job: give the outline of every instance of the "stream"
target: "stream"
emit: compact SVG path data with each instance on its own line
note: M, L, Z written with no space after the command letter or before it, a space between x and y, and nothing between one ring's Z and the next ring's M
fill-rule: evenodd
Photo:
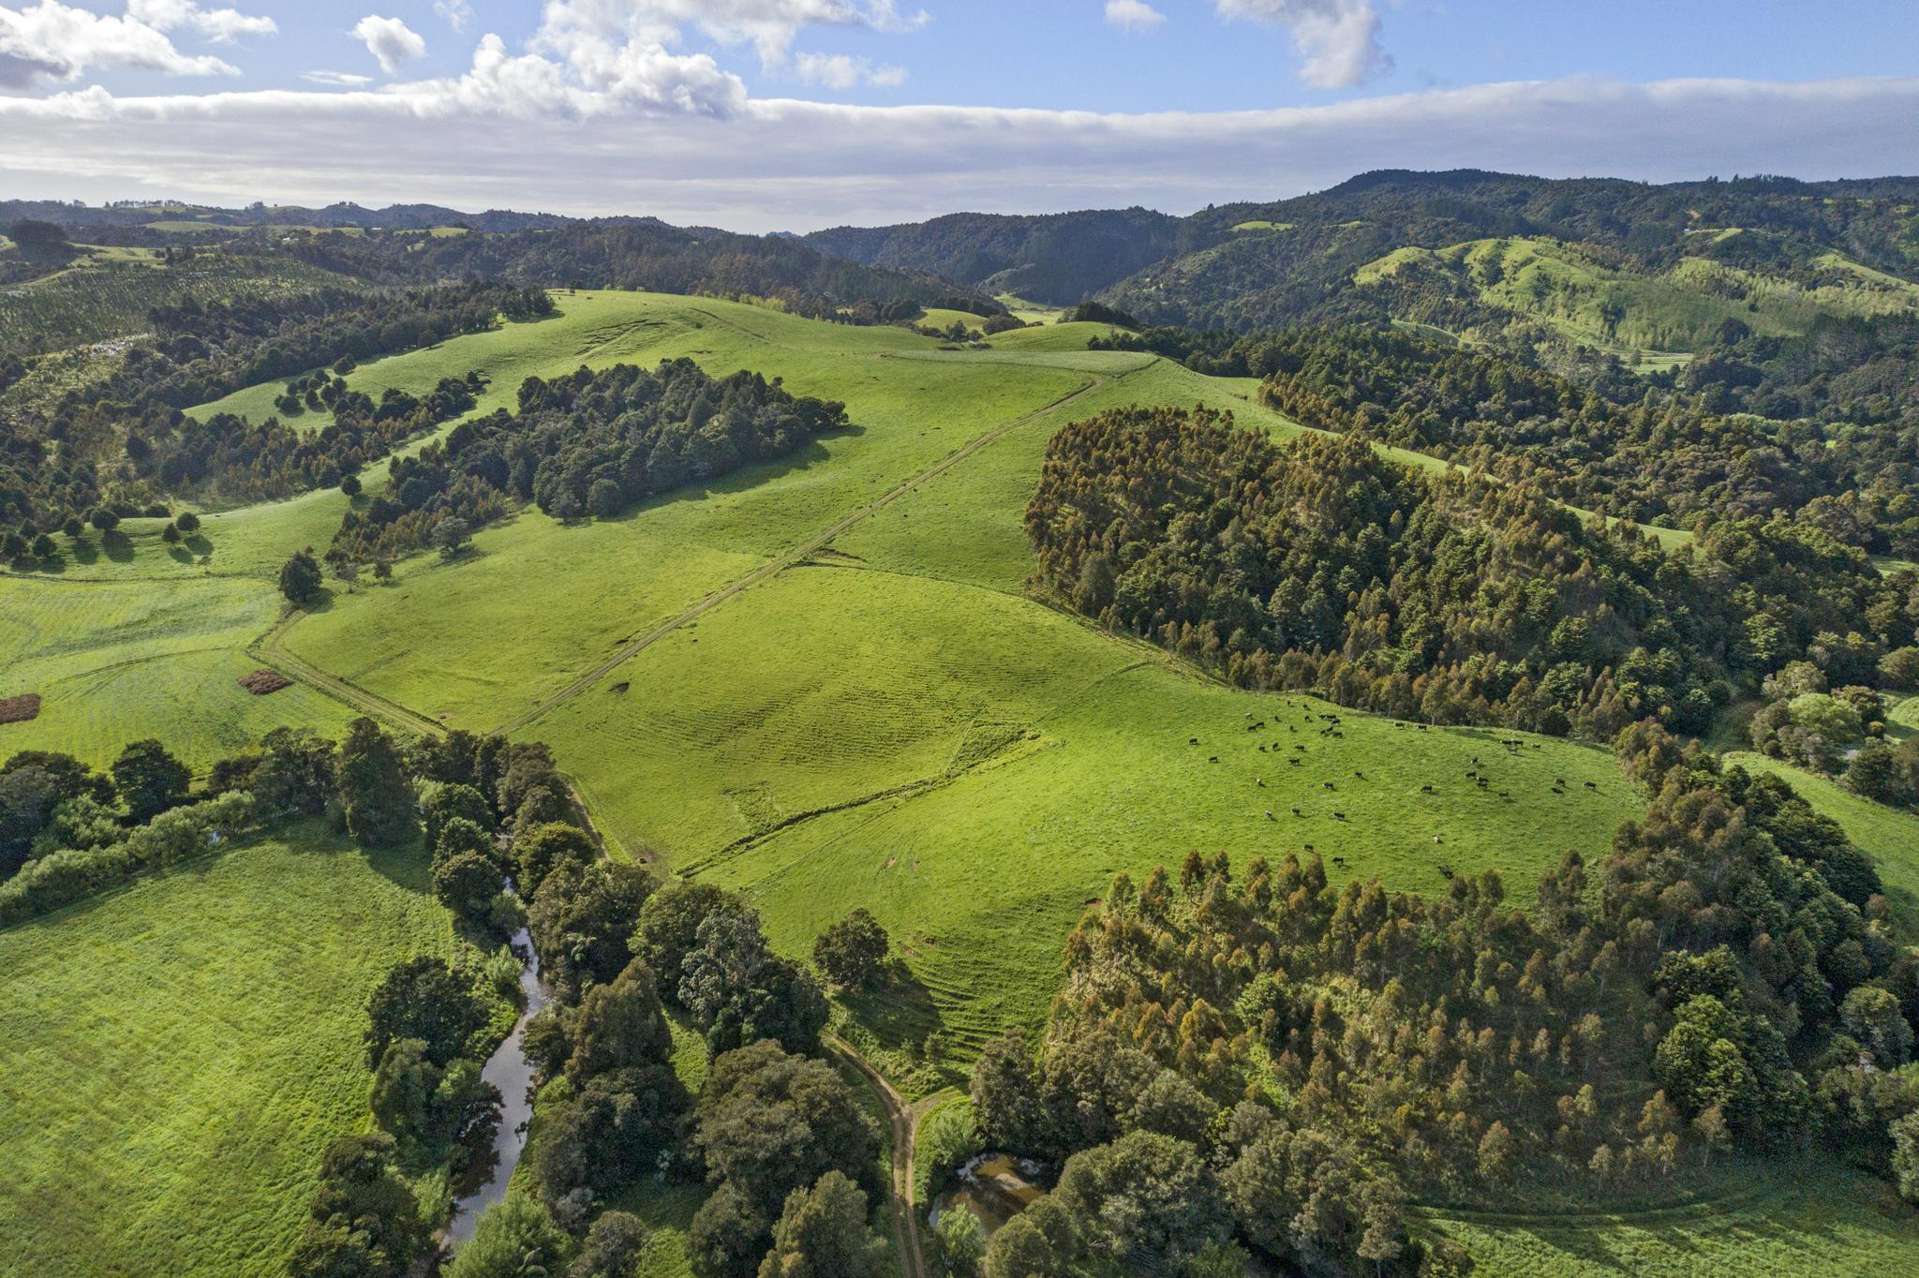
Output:
M523 1038L527 1022L548 1003L548 993L540 978L539 960L527 930L523 928L510 941L515 954L526 956L519 982L525 1005L509 1036L484 1064L481 1077L499 1090L503 1100L501 1118L494 1140L495 1163L489 1180L475 1192L458 1200L445 1234L446 1242L456 1248L472 1237L478 1218L486 1209L503 1200L526 1143L527 1127L533 1108L533 1070L523 1051Z

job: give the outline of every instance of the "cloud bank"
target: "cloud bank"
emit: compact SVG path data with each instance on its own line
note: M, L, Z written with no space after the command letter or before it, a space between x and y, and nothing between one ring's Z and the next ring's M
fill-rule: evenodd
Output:
M1655 180L1765 172L1813 177L1864 176L1911 170L1919 150L1919 78L1781 82L1685 79L1638 85L1590 79L1494 84L1279 110L1132 114L936 106L872 107L748 97L740 83L706 60L642 48L578 76L546 56L514 55L488 36L466 76L347 92L279 91L117 98L96 87L42 98L0 98L0 186L24 196L165 195L224 201L437 201L465 208L511 207L587 213L642 213L751 231L918 218L958 209L1021 212L1142 204L1179 212L1226 200L1272 198L1326 186L1364 169L1480 167L1558 176L1609 175Z

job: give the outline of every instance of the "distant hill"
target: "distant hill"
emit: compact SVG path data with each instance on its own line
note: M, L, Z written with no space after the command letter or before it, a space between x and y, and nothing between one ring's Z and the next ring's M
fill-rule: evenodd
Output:
M1395 170L1363 174L1328 190L1287 200L1220 205L1181 219L1138 209L1031 217L962 214L899 226L818 231L805 242L850 260L926 270L982 288L1064 305L1094 297L1147 322L1244 331L1321 320L1405 321L1476 337L1518 326L1610 349L1689 351L1719 338L1730 320L1762 333L1801 334L1820 315L1865 316L1911 311L1919 294L1919 178L1811 183L1766 177L1656 185L1606 178L1561 180L1469 170L1429 173Z
M995 294L1010 293L1046 304L1074 305L1158 261L1202 247L1217 237L1191 221L1136 207L1127 209L1027 216L958 213L923 222L876 228L839 227L802 237L808 244L839 257L866 264L933 273Z
M1325 318L1398 319L1464 333L1487 333L1521 322L1593 345L1687 351L1716 340L1729 320L1761 332L1800 333L1820 315L1870 315L1912 310L1919 295L1919 178L1813 183L1771 178L1650 185L1611 179L1554 180L1471 171L1428 173L1390 171L1362 175L1325 192L1268 204L1225 205L1194 216L1208 247L1154 264L1104 292L1103 299L1148 321L1243 330Z

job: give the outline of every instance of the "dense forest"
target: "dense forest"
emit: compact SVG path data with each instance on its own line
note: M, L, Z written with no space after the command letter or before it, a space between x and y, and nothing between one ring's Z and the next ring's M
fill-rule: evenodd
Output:
M791 394L776 382L744 371L716 380L685 358L664 362L651 372L626 364L549 381L531 377L519 388L517 414L504 411L460 424L445 439L393 464L387 491L347 514L327 556L336 562L386 561L434 541L438 530L456 528L451 544L517 503L530 501L555 518L612 517L638 501L692 483L710 481L749 464L788 455L819 434L846 426L844 405Z
M1038 556L1037 583L1087 614L1200 660L1243 686L1316 690L1345 705L1440 723L1482 722L1607 739L1646 716L1685 732L1704 732L1719 708L1792 660L1812 660L1838 684L1877 684L1881 656L1912 644L1915 576L1880 577L1861 553L1802 523L1754 517L1705 520L1693 545L1668 554L1628 524L1587 521L1557 505L1533 482L1502 484L1464 473L1417 474L1383 458L1359 437L1304 437L1285 448L1212 412L1117 410L1068 426L1051 440L1026 523Z
M1642 723L1621 735L1621 764L1652 796L1650 812L1622 827L1601 866L1568 856L1523 909L1490 871L1433 899L1387 892L1375 881L1332 888L1317 857L1244 863L1190 854L1176 876L1162 867L1141 884L1121 875L1066 943L1066 978L1038 1048L1016 1033L988 1048L972 1076L982 1133L990 1144L1064 1162L1055 1191L993 1237L986 1273L1229 1272L1180 1268L1236 1243L1312 1273L1463 1273L1470 1261L1408 1232L1408 1201L1584 1203L1675 1181L1727 1154L1786 1157L1817 1142L1919 1194L1919 1070L1910 1061L1919 1008L1919 963L1893 943L1876 874L1841 833L1776 779L1748 777Z
M1262 402L1307 425L1423 452L1516 480L1536 478L1545 491L1568 503L1640 522L1687 528L1704 514L1721 518L1792 515L1872 554L1919 555L1919 509L1911 497L1919 472L1910 407L1894 408L1883 388L1876 420L1775 420L1713 410L1717 395L1661 393L1627 379L1585 385L1506 357L1394 329L1352 327L1292 330L1256 341ZM1783 402L1784 392L1766 403L1777 410L1803 408L1803 401Z

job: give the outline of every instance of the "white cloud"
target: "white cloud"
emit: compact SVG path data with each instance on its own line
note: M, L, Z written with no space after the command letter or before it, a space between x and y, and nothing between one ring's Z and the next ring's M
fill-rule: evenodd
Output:
M1106 22L1128 31L1143 31L1153 29L1164 23L1165 16L1143 0L1106 0L1104 14Z
M885 87L896 87L906 82L905 68L888 65L876 66L864 57L800 53L793 60L794 72L802 82L843 90L862 84Z
M277 33L277 24L271 17L245 14L231 7L210 9L192 0L127 0L128 17L161 31L188 29L215 43L230 44L245 36L265 36Z
M567 64L536 54L511 55L500 37L491 33L482 38L468 72L457 78L417 81L388 86L384 99L405 104L416 115L433 116L481 115L523 119L678 115L723 118L737 114L747 104L746 88L739 78L723 71L709 55L674 55L658 44L605 45Z
M392 75L402 63L423 57L426 52L426 40L399 18L367 15L352 28L352 34L361 40L386 74Z
M331 87L358 88L372 83L372 77L359 74L327 70L316 70L302 73L300 78L306 81Z
M922 10L903 15L895 0L546 0L539 32L534 41L535 50L568 54L580 44L611 43L671 44L685 27L694 26L721 44L752 43L766 67L784 65L796 35L807 26L854 27L893 33L915 29L931 20Z
M54 0L40 0L36 4L17 8L0 5L0 90L20 90L45 81L70 81L91 69L136 69L179 75L235 75L238 69L214 56L189 56L178 50L163 30L135 16L104 16Z
M1919 77L1807 82L1684 80L1635 85L1588 79L1494 84L1265 111L1129 114L934 106L881 107L747 99L735 80L662 51L637 59L621 89L586 87L549 58L510 58L495 39L465 77L372 90L223 93L116 99L99 88L41 98L0 96L0 188L21 197L125 197L154 191L219 202L431 201L468 208L531 206L580 213L651 213L676 222L761 230L911 220L963 208L1017 213L1142 204L1181 212L1224 200L1272 198L1326 186L1366 169L1475 167L1556 176L1609 175L1660 181L1743 171L1826 177L1879 175L1911 168L1912 119L1919 118ZM489 142L482 157L470 145L479 120Z
M1217 12L1225 19L1248 19L1286 27L1305 60L1301 68L1301 79L1318 88L1353 87L1390 68L1393 63L1379 42L1380 21L1373 0L1216 0Z
M474 17L474 11L470 0L435 0L434 7L435 13L448 23L457 32L463 32Z

